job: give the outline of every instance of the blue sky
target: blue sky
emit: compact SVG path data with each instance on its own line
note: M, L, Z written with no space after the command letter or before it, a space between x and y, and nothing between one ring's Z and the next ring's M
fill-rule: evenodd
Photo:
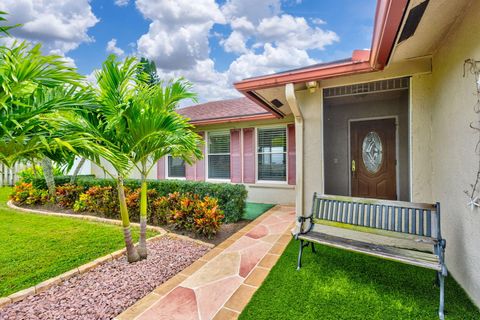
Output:
M232 87L232 83L244 78L349 57L354 49L370 48L376 0L228 0L92 0L1 0L0 10L10 12L10 22L23 23L23 27L14 31L14 37L44 43L44 51L62 55L79 69L81 73L93 79L92 74L109 54L114 53L122 58L128 55L144 56L155 61L162 79L183 76L193 82L201 101L229 98L238 95Z

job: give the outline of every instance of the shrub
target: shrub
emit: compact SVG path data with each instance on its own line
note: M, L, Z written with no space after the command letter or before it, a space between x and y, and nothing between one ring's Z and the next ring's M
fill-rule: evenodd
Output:
M72 175L59 175L54 177L56 187L57 186L62 186L60 185L70 184L71 176ZM47 189L47 186L45 180L42 175L42 177L40 178L32 178L31 181L33 186L38 189ZM77 176L77 179L82 178L89 179L93 179L96 177L93 175L81 175ZM78 184L76 183L76 185L80 185Z
M131 219L135 221L140 221L140 197L141 189L137 189L130 192L126 191L126 203L128 208ZM155 189L148 189L147 192L147 222L149 219L149 217L154 209L154 202L157 197L157 193Z
M84 211L95 212L100 213L103 217L110 218L119 219L119 204L116 189L110 186L104 187L95 186L90 188L79 196L78 200L74 203L74 210L78 212Z
M73 208L75 202L79 199L80 195L83 191L83 187L78 186L69 184L64 184L66 185L57 186L56 189L56 196L57 204L65 208Z
M202 201L197 201L194 211L194 231L198 234L200 234L209 238L213 235L217 233L220 228L222 219L224 218L223 212L219 208L217 199L206 196Z
M217 233L220 228L224 216L222 210L219 208L217 199L209 197L200 198L196 195L190 193L182 194L176 192L166 196L161 197L154 201L153 220L166 222L174 228L177 229L191 231L210 238Z
M176 192L183 194L188 193L197 194L200 198L209 197L218 199L218 204L225 216L224 222L228 223L235 222L241 219L245 205L247 194L245 186L240 184L216 183L197 181L171 180L149 180L148 185L149 189L155 189L158 196L167 196ZM93 178L90 176L79 176L76 181L76 185L81 186L86 190L94 186L106 187L109 186L114 188L116 185L116 181L112 179L105 179ZM140 180L131 179L127 179L124 184L129 188L133 190L140 188ZM70 182L70 177L67 176L55 177L56 185L62 185ZM38 188L46 189L44 180L35 179L32 184Z
M16 185L12 194L10 197L15 203L30 205L39 205L46 204L50 200L49 197L48 191L34 188L31 183L21 182Z

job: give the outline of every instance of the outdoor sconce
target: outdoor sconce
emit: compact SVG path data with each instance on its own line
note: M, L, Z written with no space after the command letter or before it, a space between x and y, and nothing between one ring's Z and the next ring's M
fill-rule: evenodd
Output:
M310 93L314 93L316 90L318 86L318 82L316 81L308 81L310 82L306 82L306 86Z

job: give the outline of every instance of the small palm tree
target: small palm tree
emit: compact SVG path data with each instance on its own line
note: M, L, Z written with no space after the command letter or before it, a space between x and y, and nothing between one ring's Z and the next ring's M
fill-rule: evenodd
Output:
M140 223L140 241L137 249L141 259L147 258L146 237L147 213L147 176L159 159L167 155L181 157L189 164L203 156L199 147L202 142L201 137L194 133L187 119L175 112L176 108L181 101L187 99L195 99L196 95L191 90L191 84L180 79L175 81L171 81L163 85L162 83L154 84L147 83L138 85L137 93L132 100L130 106L125 113L125 118L127 119L128 133L125 137L127 145L132 146L129 155L130 160L140 172L141 178Z

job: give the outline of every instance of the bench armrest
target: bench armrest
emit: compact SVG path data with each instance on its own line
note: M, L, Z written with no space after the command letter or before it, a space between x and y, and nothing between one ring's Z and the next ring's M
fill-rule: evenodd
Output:
M297 219L300 224L299 231L295 236L296 239L299 235L306 234L309 232L310 232L314 225L313 219L313 215L311 215L306 217L304 216L299 216ZM304 225L307 220L309 220L309 224L308 229L304 230Z

